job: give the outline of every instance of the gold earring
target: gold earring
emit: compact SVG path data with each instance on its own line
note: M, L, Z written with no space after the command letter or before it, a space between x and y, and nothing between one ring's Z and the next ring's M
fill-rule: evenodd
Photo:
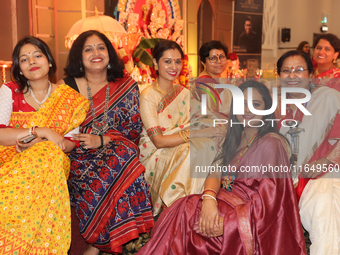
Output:
M337 63L337 59L334 59L333 62L333 64L336 64Z
M52 66L52 64L50 62L49 65L50 69Z
M154 68L157 72L158 69L158 66L156 65L155 64Z
M22 71L18 72L21 74L19 75L23 75Z

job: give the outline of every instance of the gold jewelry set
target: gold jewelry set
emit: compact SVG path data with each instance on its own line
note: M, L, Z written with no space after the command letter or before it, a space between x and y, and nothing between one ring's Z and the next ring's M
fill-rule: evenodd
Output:
M163 94L165 95L168 94L168 93L161 89L158 82L158 78L154 81L156 81L156 86L159 91Z

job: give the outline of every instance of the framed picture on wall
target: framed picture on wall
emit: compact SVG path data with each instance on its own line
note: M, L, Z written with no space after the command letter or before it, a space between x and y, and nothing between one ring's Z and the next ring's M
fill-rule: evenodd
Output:
M238 55L240 63L240 69L247 69L247 77L251 78L257 75L261 68L261 56L260 54L256 55L245 55L241 54L239 55Z
M262 39L262 15L247 14L241 13L234 13L234 20L233 43L233 51L237 53L261 53Z
M235 9L234 7L235 12L244 12L257 13L262 14L263 12L263 0L235 0Z

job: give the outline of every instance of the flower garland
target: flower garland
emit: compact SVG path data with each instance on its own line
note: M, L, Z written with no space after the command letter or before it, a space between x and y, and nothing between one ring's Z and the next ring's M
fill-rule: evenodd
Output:
M133 65L130 60L124 48L119 48L118 51L123 62L126 70L129 73L131 73L133 69Z
M189 68L188 55L184 55L184 58L182 62L183 64L181 72L179 76L179 83L183 86L188 86L189 84L189 72L188 70Z

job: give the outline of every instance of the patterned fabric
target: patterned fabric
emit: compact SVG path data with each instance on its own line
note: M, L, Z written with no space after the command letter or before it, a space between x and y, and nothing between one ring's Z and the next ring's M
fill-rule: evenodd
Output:
M70 162L67 156L52 141L38 143L18 154L13 146L0 146L0 191L0 254L66 254L70 245L71 230L70 225L70 212L69 195L66 182L69 171ZM65 85L60 85L50 96L44 104L36 112L12 112L9 125L18 128L28 128L32 126L48 127L63 135L74 129L84 120L90 103L77 92ZM16 90L18 86L12 83L9 87L13 88L12 93L16 96ZM13 104L13 109L17 109Z
M169 206L178 199L187 195L201 193L208 172L195 172L195 166L210 166L217 152L215 148L215 139L205 137L195 138L191 138L190 142L167 148L157 148L151 140L150 129L159 126L163 135L169 135L178 134L180 131L190 129L192 131L208 127L213 125L213 119L200 115L200 103L194 100L190 100L190 91L181 85L177 84L167 95L162 94L154 85L149 86L142 91L141 96L141 115L144 126L139 146L141 151L140 159L142 163L146 168L145 175L146 180L150 187L153 205L153 211L154 215L160 213L162 204Z
M156 127L149 128L147 131L148 136L151 138L157 135L162 134L162 130L160 126L156 126Z
M319 72L318 68L316 68L314 72L315 78L313 81L317 86L325 86L338 90L340 93L340 84L339 80L340 76L340 69L338 68L333 68L324 72L320 73Z
M172 103L185 87L177 85L178 86L174 86L174 87L171 92L170 92L166 95L164 97L160 103L159 103L157 111L158 114L162 112L163 112L164 109Z
M72 163L69 184L71 203L76 209L77 216L80 221L80 232L84 239L89 243L105 252L122 252L122 245L131 240L138 237L139 233L145 232L153 227L153 223L150 194L144 178L144 168L139 161L138 157L139 153L137 145L139 138L139 134L142 128L139 110L139 93L137 84L131 78L125 77L115 83L110 83L110 96L109 109L107 118L109 129L102 132L105 136L111 136L111 142L101 149L85 150L81 147L74 150L70 155ZM92 97L96 111L97 121L102 121L105 102L105 87ZM90 111L82 127L84 133L92 133L92 116Z

